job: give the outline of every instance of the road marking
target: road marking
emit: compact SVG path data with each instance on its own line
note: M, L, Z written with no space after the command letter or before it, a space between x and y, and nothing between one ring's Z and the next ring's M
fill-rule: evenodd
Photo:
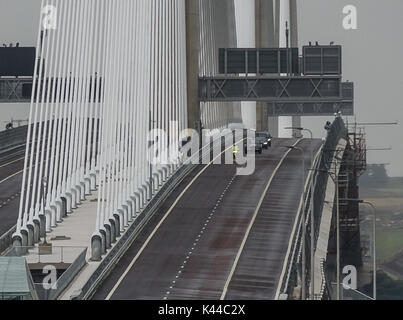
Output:
M234 262L229 275L225 284L223 290L220 300L224 300L227 293L228 287L231 281L239 260L242 252L245 245L250 232L264 199L269 188L277 172L288 155L293 149L289 149L283 156L275 169L272 174L263 192L253 215L252 219L249 224L246 232ZM299 139L293 146L294 147L303 139Z
M3 201L4 202L0 204L0 208L1 208L7 204L9 202L18 196L19 196L19 192L9 198L7 200Z
M22 158L17 159L2 165L0 165L0 168L2 168L9 165L24 159L26 157L22 157Z
M287 250L285 258L283 262L283 266L278 283L278 284L274 299L277 300L280 294L281 286L284 276L286 271L288 258L291 250L292 242L289 241ZM299 209L298 207L297 215L295 219L292 231L289 239L293 239L297 226L298 218L300 214L303 203L303 198L308 185L310 179L308 178L314 173L310 170L304 187L304 192L300 200ZM323 148L319 148L318 152L316 154L314 160L313 158L313 163L315 163Z
M209 219L210 218L208 218L202 229L200 233L197 237L197 241L196 239L197 242L201 236L206 228L207 224L208 226ZM181 267L181 269L184 269L184 265L188 262L186 261L189 260L191 252L189 252L189 254L186 258ZM236 178L236 173L231 179L229 183L228 183L226 188L224 189L227 190L228 188L228 187L232 181ZM226 191L224 191L220 198L221 200L223 197L226 193ZM178 275L181 273L180 271L176 274ZM173 289L173 286L171 286L170 289ZM168 297L166 296L165 296L164 299ZM217 203L218 203L217 201L216 205L217 207ZM212 212L210 216L213 214ZM192 249L193 251L193 248Z
M186 187L178 197L172 205L164 216L153 230L143 245L132 260L131 262L117 282L108 295L104 300L109 300L115 292L123 280L131 269L151 240L154 235L181 199L183 196L198 178L213 164L215 160L222 156L226 151L232 149L232 146L223 151L217 156L197 174ZM244 140L240 140L237 144L243 141ZM193 244L194 247L197 244ZM178 276L175 277L178 278Z
M24 170L20 170L22 171L19 171L2 180L1 179L0 184L5 182L17 175L22 173Z

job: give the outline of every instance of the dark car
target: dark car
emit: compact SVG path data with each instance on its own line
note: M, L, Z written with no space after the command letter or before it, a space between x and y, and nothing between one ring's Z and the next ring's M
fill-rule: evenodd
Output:
M256 135L256 140L260 142L263 146L264 149L267 149L272 146L272 137L269 132L257 132Z
M249 150L250 151L254 150L256 152L260 154L262 154L263 150L263 145L261 141L256 138L257 139L253 139L249 138L244 142L244 153L247 154Z

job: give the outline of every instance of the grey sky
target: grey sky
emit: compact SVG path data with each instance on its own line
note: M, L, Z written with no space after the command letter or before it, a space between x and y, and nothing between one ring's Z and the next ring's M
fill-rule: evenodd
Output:
M403 0L299 0L299 26L300 44L317 41L328 44L331 40L343 45L343 72L344 78L355 82L355 102L357 121L362 122L386 122L399 120L400 126L384 127L367 127L367 143L369 147L375 148L392 147L393 151L368 151L368 163L391 163L388 174L403 176L403 149L402 138L403 110L400 96L403 91L403 44L401 34L403 27L403 20L401 16L403 12ZM358 13L358 30L344 30L342 23L344 6L349 4L356 5ZM323 125L326 119L319 120L310 118L303 121L304 125L315 128L316 135L323 131Z
M400 36L403 29L403 0L298 0L299 8L299 28L300 44L305 44L309 41L324 43L332 41L343 45L344 62L343 69L345 78L355 82L356 90L356 110L357 120L361 122L388 121L398 120L403 124L403 111L400 95L403 91L403 43ZM23 45L35 45L38 23L40 0L0 0L0 44L14 42L19 42ZM370 151L368 155L368 163L391 163L389 174L393 176L403 176L403 145L401 141L403 133L401 124L397 127L367 127L367 143L369 147L392 147L393 151ZM358 30L345 31L342 26L343 7L351 3L358 8ZM330 118L316 118L303 118L303 125L314 129L315 136L324 136L323 124Z

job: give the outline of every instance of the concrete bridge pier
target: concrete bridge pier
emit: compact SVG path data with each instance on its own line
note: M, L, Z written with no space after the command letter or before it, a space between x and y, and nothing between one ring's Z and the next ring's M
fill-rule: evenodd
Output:
M48 213L50 218L50 224L51 228L53 228L57 227L57 220L56 213L52 210L51 209L51 208L47 206L45 209L45 214Z
M59 198L55 200L55 204L56 210L57 219L58 221L62 221L65 216L65 212L63 212L63 203L61 198Z
M27 253L28 241L28 229L26 227L22 227L20 231L20 232L22 239L22 243L23 251L22 249L23 254Z
M91 178L88 176L84 178L84 189L85 195L90 195L92 190L91 189Z
M163 173L163 181L165 182L167 180L169 173L168 174L168 169L167 167L163 167L162 169Z
M132 210L131 214L133 220L137 215L137 211L138 213L137 207L139 200L139 196L137 193L137 196L130 196L130 200L129 200Z
M104 224L105 234L105 244L106 250L111 248L112 243L111 230L112 229L110 225L111 224L106 223Z
M135 215L137 216L141 209L142 208L141 203L141 194L139 192L135 192L134 194L135 202Z
M160 184L160 172L153 174L153 191L152 189L153 194L158 191Z
M59 223L63 221L62 217L61 210L60 206L55 205L57 204L53 204L49 206L52 213L52 216L54 216L56 220L57 223Z
M127 227L129 219L128 218L128 211L123 208L123 205L122 208L121 208L117 210L120 218L120 224L121 228L120 231L123 232L125 228L126 227Z
M72 198L71 203L71 207L72 211L73 209L77 209L77 201L78 203L77 194L77 190L75 190L74 188L70 190Z
M107 235L106 229L102 226L99 231L101 235L101 254L103 255L105 254L107 249L106 246L106 233Z
M115 223L115 238L120 237L122 227L121 226L121 218L118 213L117 215L116 213L114 214L113 215Z
M94 261L100 261L102 258L102 236L100 232L97 232L93 234L91 240L91 260Z
M41 225L40 227L41 222L38 215L38 217L34 217L33 221L34 233L34 243L38 243L40 240L40 231Z
M20 256L26 253L26 249L24 245L24 237L22 232L18 233L14 233L12 237L12 241L13 247L15 250L17 256Z
M46 236L46 218L45 214L41 213L43 214L39 214L40 226L40 236L41 238L45 238Z
M128 217L128 221L129 223L132 222L133 218L133 206L131 201L129 200L127 200L123 205L124 208L126 208Z
M73 188L77 191L77 195L76 200L77 205L80 205L83 200L84 202L85 198L85 192L82 181Z
M97 187L96 178L96 174L94 173L90 173L90 179L91 187L91 191L95 191Z
M109 224L111 228L111 236L110 234L111 238L111 244L115 243L116 241L116 222L114 218L110 218L109 220Z
M68 192L66 192L65 195L66 201L67 199L66 204L66 211L67 213L71 213L72 211L72 206L73 208L72 201L73 201L72 197L72 193Z
M78 187L80 188L80 194L81 198L80 199L81 201L85 201L86 200L86 196L88 192L86 190L86 183L87 182L84 181L80 182L80 183Z
M47 210L45 210L45 219L46 223L45 224L45 228L46 232L51 232L52 230L52 216L51 211Z
M27 234L28 232L27 239L27 246L29 247L33 247L35 245L34 234L34 228L33 221L32 223L31 221L27 223Z

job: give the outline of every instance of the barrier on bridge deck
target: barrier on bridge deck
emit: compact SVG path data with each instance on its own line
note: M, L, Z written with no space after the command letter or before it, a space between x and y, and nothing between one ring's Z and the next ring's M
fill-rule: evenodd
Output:
M313 195L314 200L313 207L315 229L313 233L314 235L314 246L316 249L321 220L321 216L323 208L326 190L326 186L329 178L327 164L331 162L334 155L333 151L343 137L347 138L348 131L341 117L337 117L328 129L328 133L319 158L315 166L311 179L313 179ZM302 232L302 214L299 214L298 229L292 242L292 251L287 262L287 273L283 280L280 293L290 294L293 287L297 286L297 281L298 277L302 251L302 244L301 240ZM307 229L305 241L306 255L306 292L309 292L310 266L311 265L310 256L311 237L310 222L311 215L310 212L311 186L305 192L305 213ZM323 288L323 293L328 292L327 288ZM324 283L324 287L330 284Z
M27 132L28 126L22 126L16 128L3 131L0 132L0 161L3 162L8 160L9 158L25 154L25 148L27 136Z
M12 244L12 236L15 232L16 231L16 227L14 225L14 227L0 237L0 255L7 251L6 250L10 248Z

